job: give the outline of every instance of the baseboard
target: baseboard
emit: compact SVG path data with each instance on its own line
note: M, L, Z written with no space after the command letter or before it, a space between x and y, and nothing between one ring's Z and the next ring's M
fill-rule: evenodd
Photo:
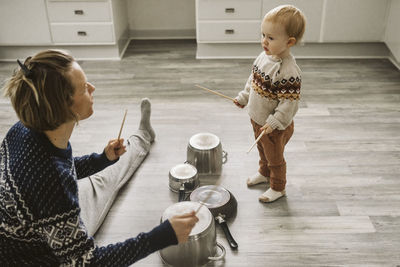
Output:
M63 49L69 51L78 60L120 60L125 52L131 40L146 40L183 39L196 39L190 34L195 34L194 30L180 31L169 31L142 31L141 37L138 35L134 37L131 30L129 38L121 39L119 43L115 45L69 46L0 46L0 61L15 61L17 58L22 59L46 49ZM294 47L292 51L296 58L370 58L388 58L400 71L400 64L389 50L385 43L379 42L377 43L309 43ZM224 59L255 58L260 52L260 45L256 43L197 43L196 59ZM152 37L145 37L146 34Z
M388 58L390 55L390 51L384 43L377 43L309 43L293 47L292 52L297 58ZM223 58L255 58L261 51L260 44L256 43L232 43L228 44L222 43L197 43L197 51L196 58L200 59Z
M130 31L130 35L131 39L136 40L152 40L173 39L195 39L196 37L196 30L194 29L189 29L185 30L132 30Z
M77 60L120 60L123 53L123 48L119 49L118 45L103 45L81 46L58 46L51 45L47 46L0 46L0 61L14 61L17 59L22 59L35 54L41 51L49 49L60 49L68 51ZM127 41L125 45L127 47L130 41Z
M396 59L392 53L390 53L390 56L388 58L395 67L400 70L400 62Z

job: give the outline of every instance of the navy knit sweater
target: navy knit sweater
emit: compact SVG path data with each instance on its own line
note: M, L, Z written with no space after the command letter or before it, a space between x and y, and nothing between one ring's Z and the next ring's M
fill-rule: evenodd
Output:
M43 133L39 133L25 127L22 123L18 122L8 132L0 147L0 266L124 266L129 265L155 251L177 243L175 233L168 220L147 233L141 233L135 238L131 238L122 242L102 247L95 246L93 238L87 235L87 231L80 217L77 180L95 173L112 164L104 154L93 154L81 157L72 157L72 150L70 144L66 150L56 148Z

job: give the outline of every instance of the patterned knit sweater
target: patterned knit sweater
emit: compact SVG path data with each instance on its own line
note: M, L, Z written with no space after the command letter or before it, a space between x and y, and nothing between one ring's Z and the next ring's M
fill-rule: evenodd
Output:
M101 247L95 246L93 238L89 236L81 219L78 198L77 180L95 173L112 164L104 154L93 154L81 157L72 157L72 150L70 144L66 150L55 148L43 133L39 133L29 129L18 122L8 132L0 147L0 266L127 266L157 250L178 242L169 221L165 222L147 233L141 233L135 238L128 239L123 242Z
M278 59L268 55L263 51L256 59L253 65L252 72L245 86L244 90L240 92L236 98L241 105L248 105L248 111L250 118L258 124L263 126L267 123L274 129L283 130L290 125L298 109L298 103L300 98L301 76L301 72L294 58L291 54L287 57L282 59Z

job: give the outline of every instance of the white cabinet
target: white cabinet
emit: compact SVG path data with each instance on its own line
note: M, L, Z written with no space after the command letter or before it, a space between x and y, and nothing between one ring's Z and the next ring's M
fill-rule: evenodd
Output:
M68 44L73 45L78 44L91 45L102 44L115 44L114 27L112 9L111 2L106 0L86 1L73 1L51 0L47 0L47 7L52 37L54 44Z
M239 0L202 0L197 2L197 18L200 20L222 20L243 19L259 20L261 13L261 0L245 0L247 1Z
M111 24L98 25L88 24L75 24L53 23L51 27L52 36L54 44L65 44L69 45L76 44L92 45L105 44L114 44L114 35L113 28Z
M331 56L345 57L353 53L355 57L382 55L386 52L379 53L376 51L383 51L385 47L375 48L371 46L364 50L362 43L377 42L383 42L390 2L396 6L400 0L196 0L196 12L197 58L244 58L256 56L260 50L260 24L265 14L270 10L280 5L291 4L303 11L306 17L306 27L303 39L305 46L295 46L292 52L302 52L304 56L318 57ZM323 48L321 44L332 45L330 51L336 52L331 54ZM392 21L397 22L398 12L390 12ZM397 25L388 26L391 32L398 32ZM389 41L391 47L397 47L397 38L393 41ZM354 48L351 43L360 43L358 48ZM337 48L343 49L336 53Z
M400 24L400 1L398 0L392 0L390 4L390 6L387 24L385 37L385 41L388 47L392 53L398 63L400 63L400 32L399 28Z
M260 38L261 0L248 0L244 1L240 0L196 0L196 6L197 30L196 34L198 43L219 43L229 42L234 43L247 42L259 42Z
M110 22L112 19L112 14L109 1L82 1L78 2L66 1L56 1L48 0L47 5L48 10L48 14L50 22Z
M286 4L290 4L295 6L299 8L306 16L306 30L303 39L306 42L318 42L320 39L321 25L323 10L323 0L263 0L262 17L270 10L280 5Z
M40 45L51 44L51 40L46 11L45 0L0 0L0 45Z
M386 11L388 4L388 0L327 0L323 33L323 41L330 42L368 42L381 41L383 40L386 21Z
M79 59L120 59L129 43L129 30L126 5L126 0L0 0L0 60L12 60L36 53L41 50L52 48L57 48L69 50L73 56Z

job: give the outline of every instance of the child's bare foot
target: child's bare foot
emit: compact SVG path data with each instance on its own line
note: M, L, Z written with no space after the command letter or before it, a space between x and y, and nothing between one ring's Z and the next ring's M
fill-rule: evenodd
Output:
M140 130L144 130L148 132L149 133L151 138L149 142L153 142L155 138L155 133L152 127L150 122L151 108L151 104L148 98L143 98L141 101L141 119L139 127Z
M247 185L250 186L251 186L262 183L267 183L269 182L269 178L262 175L258 172L257 173L253 175L247 179Z
M270 188L259 197L259 201L266 203L269 203L275 201L280 198L286 195L286 194L285 190L281 191L281 192L273 190L274 189Z

